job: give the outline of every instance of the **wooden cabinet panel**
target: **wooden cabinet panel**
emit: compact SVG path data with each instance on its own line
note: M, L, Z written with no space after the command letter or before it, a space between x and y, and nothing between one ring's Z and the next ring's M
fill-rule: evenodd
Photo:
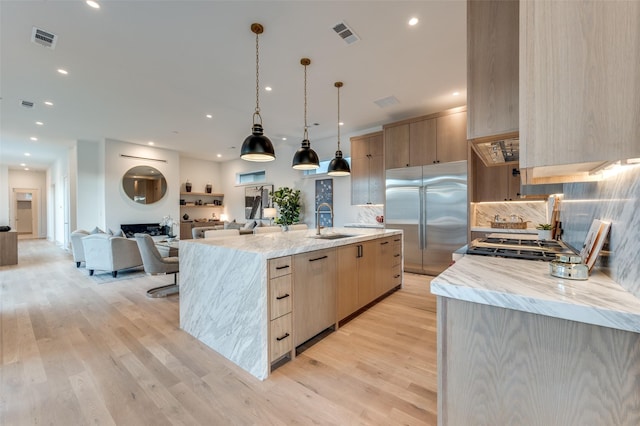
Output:
M352 244L350 245L338 247L337 252L338 253L337 266L338 281L337 286L337 297L338 303L337 308L338 312L337 321L342 320L356 311L360 308L358 301L359 270L358 266L359 254L360 251L359 244Z
M285 256L283 257L277 258L269 260L269 275L270 279L293 273L292 272L292 260L291 256Z
M559 168L544 171L541 175L563 170L586 171L601 162L640 157L638 134L640 127L640 88L638 84L640 25L640 2L548 2L526 1L520 4L520 167L525 168L574 164L583 164L583 167ZM537 173L533 172L525 174L533 178Z
M294 345L297 346L336 323L336 294L337 272L336 249L325 249L301 254L293 256L294 274Z
M292 290L291 275L286 275L270 280L270 289L270 319L275 319L292 311Z
M519 98L519 0L467 0L467 68L467 98L468 126L467 139L504 134L518 130Z
M436 162L441 163L464 160L467 160L467 126L466 121L467 113L464 111L456 113L442 116L437 118L436 126L437 134L437 157Z
M376 276L380 274L381 265L377 263L377 239L359 244L362 246L358 266L359 281L358 282L358 302L359 308L364 306L371 302L377 298L376 280Z
M351 138L351 205L370 204L380 204L384 203L384 181L383 152L384 148L382 131L370 134Z
M292 314L289 313L270 322L270 340L269 344L270 348L270 363L278 359L292 350L293 331L292 326Z
M437 160L437 138L436 119L426 119L410 123L410 153L409 166L418 166L435 163Z
M401 124L388 127L384 127L384 145L385 169L389 169L407 167L410 165L410 133L409 124Z
M513 169L518 170L518 166L513 164L498 166L486 167L476 154L472 153L474 174L473 179L473 202L492 201L501 201L516 200L520 198L520 177L517 172L514 176Z

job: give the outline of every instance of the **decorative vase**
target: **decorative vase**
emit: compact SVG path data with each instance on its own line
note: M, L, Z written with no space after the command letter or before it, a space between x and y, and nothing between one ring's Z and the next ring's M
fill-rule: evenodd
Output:
M186 192L191 192L192 186L190 182L188 180L185 185Z
M207 184L205 189L206 191L206 193L210 194L212 191L212 186L211 184Z
M186 212L183 216L183 218L185 221L189 219L189 216Z
M285 224L283 224L281 225L282 229L283 232L287 232L289 229L289 225Z

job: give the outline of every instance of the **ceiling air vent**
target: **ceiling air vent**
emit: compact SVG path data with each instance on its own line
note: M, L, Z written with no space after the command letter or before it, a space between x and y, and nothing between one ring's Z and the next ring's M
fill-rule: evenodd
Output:
M32 31L31 40L32 42L51 49L54 49L57 42L57 35L54 34L35 27L33 27Z
M34 102L23 100L22 99L21 104L22 106L26 108L33 108L34 104Z
M399 101L394 95L379 99L373 102L381 108L385 108L399 103Z
M333 30L349 45L360 40L353 30L343 21L333 26Z

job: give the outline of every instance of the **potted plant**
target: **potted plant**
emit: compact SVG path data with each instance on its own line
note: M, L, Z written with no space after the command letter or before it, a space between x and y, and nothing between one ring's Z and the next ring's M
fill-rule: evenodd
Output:
M299 222L300 218L300 190L295 190L288 187L280 187L279 189L271 193L272 201L277 205L279 216L275 218L275 223L282 225L285 231L287 230L289 225Z
M552 240L551 235L552 225L550 224L539 224L535 227L538 231L538 239L541 240Z

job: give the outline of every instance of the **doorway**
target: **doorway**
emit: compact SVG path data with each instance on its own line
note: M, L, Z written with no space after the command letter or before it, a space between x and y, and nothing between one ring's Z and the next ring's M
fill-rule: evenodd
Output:
M14 198L14 225L20 239L39 238L39 225L40 221L39 202L39 189L25 189L13 188Z

